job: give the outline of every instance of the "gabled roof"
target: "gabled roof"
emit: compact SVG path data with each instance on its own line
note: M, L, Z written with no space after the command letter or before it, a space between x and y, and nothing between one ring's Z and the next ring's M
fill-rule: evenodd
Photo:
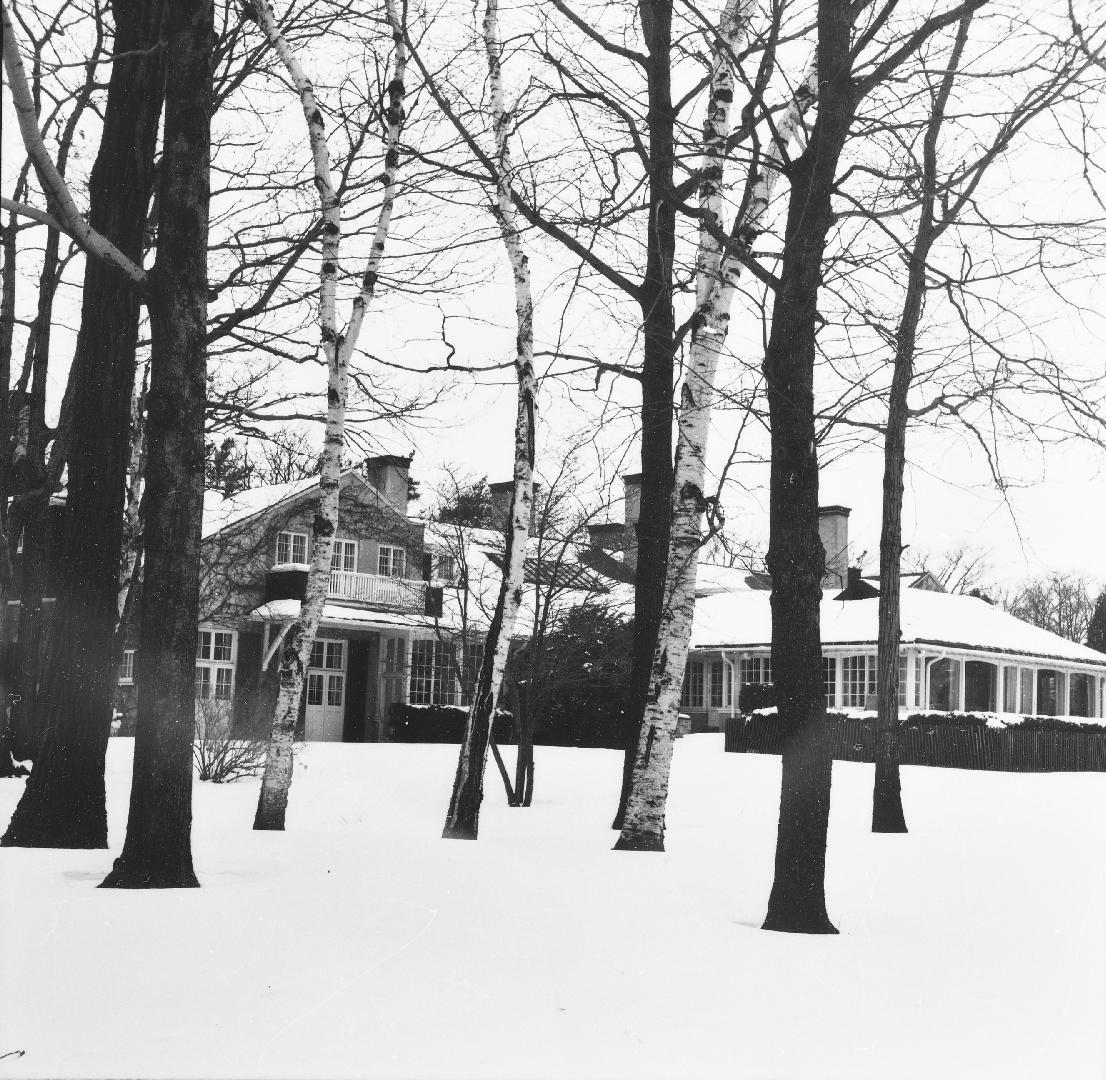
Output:
M285 503L318 490L319 476L311 476L296 481L247 489L226 499L214 490L205 491L203 522L203 538L207 538ZM366 480L356 468L344 469L340 477L340 485L345 485L353 479L383 502L402 515L402 509L396 506L381 492Z
M1023 621L976 597L904 588L900 596L902 644L992 652L1106 668L1106 655ZM771 640L771 613L769 593L747 590L709 595L697 600L691 643L696 649L769 647ZM838 602L825 592L821 607L821 639L825 646L857 645L873 651L877 640L878 598Z

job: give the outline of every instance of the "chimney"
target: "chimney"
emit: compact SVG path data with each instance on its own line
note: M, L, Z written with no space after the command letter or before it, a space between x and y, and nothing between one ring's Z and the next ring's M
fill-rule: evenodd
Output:
M642 473L623 474L624 492L624 508L623 541L624 562L628 569L636 571L637 561L637 524L640 513L641 487Z
M498 531L506 532L509 525L511 503L514 487L514 480L488 484L491 501L491 527ZM535 482L533 486L533 500L530 527L530 534L533 534L538 508L538 497L541 490L541 485Z
M406 516L408 503L410 466L414 455L406 457L395 455L384 455L366 458L362 464L362 473L368 483L378 490Z
M825 553L825 572L822 584L824 589L844 588L848 585L849 572L848 518L851 512L850 508L838 505L819 507L819 534Z

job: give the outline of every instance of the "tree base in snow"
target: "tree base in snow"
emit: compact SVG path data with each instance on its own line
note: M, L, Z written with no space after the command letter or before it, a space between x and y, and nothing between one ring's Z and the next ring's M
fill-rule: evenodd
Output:
M120 858L112 870L98 887L103 888L146 889L199 888L199 882L191 868L174 871L160 867L151 868L125 865Z
M645 831L624 830L617 841L612 850L619 851L644 851L665 852L663 834Z
M478 830L476 826L471 826L464 824L459 824L455 825L447 823L443 830L442 837L444 839L476 840L478 837Z
M762 930L785 933L835 935L840 933L824 913L785 912L778 913L770 911L762 926Z

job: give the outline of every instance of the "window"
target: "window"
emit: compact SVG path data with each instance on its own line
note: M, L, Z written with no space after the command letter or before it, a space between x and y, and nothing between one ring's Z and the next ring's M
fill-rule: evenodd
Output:
M308 667L318 669L325 669L343 671L345 666L344 659L345 641L317 639L313 642Z
M197 632L195 696L201 700L230 700L233 696L235 645L235 632L213 629L202 629Z
M960 661L946 658L933 661L929 668L929 709L941 711L954 711L960 708Z
M456 579L456 561L453 555L438 555L436 561L435 577L439 580L448 583L454 583Z
M413 704L454 704L456 697L454 662L454 642L429 639L412 641L411 653L409 701Z
M1062 715L1064 703L1064 677L1062 673L1051 669L1038 669L1037 674L1037 713L1041 715Z
M135 649L125 649L123 655L120 670L119 682L125 684L132 684L134 680Z
M681 706L689 708L702 709L704 705L704 663L700 660L689 660L686 665L683 690L681 700Z
M308 554L307 534L295 532L282 531L277 536L276 565L283 565L291 563L302 564L307 562Z
M826 706L831 708L836 705L836 672L837 658L822 656L822 676L826 702Z
M1018 713L1019 668L1008 666L1003 671L1002 711L1009 713Z
M319 672L309 672L307 679L307 698L306 702L308 706L321 706L323 702L323 675Z
M327 675L327 706L342 706L343 702L344 682L344 675Z
M842 659L843 706L847 708L866 708L869 697L876 694L876 657L868 655L862 656L847 656Z
M996 707L997 665L986 661L969 660L965 662L965 674L964 709L971 712L992 712Z
M465 644L464 655L464 669L462 673L462 704L471 704L472 697L478 680L483 659L485 642L483 638L469 639Z
M403 577L405 573L405 559L406 553L403 548L386 545L380 545L378 555L378 575L388 577Z
M742 685L751 683L762 684L772 683L771 659L769 655L760 657L746 657L741 660L741 679Z
M897 690L898 706L904 709L907 705L907 687L908 669L907 658L905 652L900 651L898 659L898 686Z
M1034 671L1030 668L1019 668L1020 694L1020 712L1024 715L1033 715L1035 711L1034 688L1035 684Z
M730 704L732 691L729 665L722 661L712 661L711 666L710 697L711 708L723 708Z
M924 661L922 656L918 655L914 657L914 679L913 706L919 708L923 705L924 697Z
M332 571L352 572L356 570L357 554L357 541L334 539L332 553Z
M1070 674L1070 696L1069 715L1080 717L1091 717L1095 715L1095 704L1094 681L1092 675L1077 673Z

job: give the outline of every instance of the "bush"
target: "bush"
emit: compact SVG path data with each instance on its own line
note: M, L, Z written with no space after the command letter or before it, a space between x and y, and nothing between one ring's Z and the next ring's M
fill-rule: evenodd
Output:
M738 699L738 708L740 713L748 714L758 709L776 707L776 694L774 685L770 683L764 684L747 683L741 687Z
M390 705L387 726L387 741L410 743L448 743L461 744L469 709L465 706L443 705L412 705L397 702ZM506 742L512 735L513 717L511 713L501 709L496 712L493 727L493 734L498 743Z
M193 744L193 756L199 780L217 783L231 782L257 774L263 769L267 751L267 741L253 736L239 734L234 729L233 712L227 703L209 699L198 702L196 737Z

